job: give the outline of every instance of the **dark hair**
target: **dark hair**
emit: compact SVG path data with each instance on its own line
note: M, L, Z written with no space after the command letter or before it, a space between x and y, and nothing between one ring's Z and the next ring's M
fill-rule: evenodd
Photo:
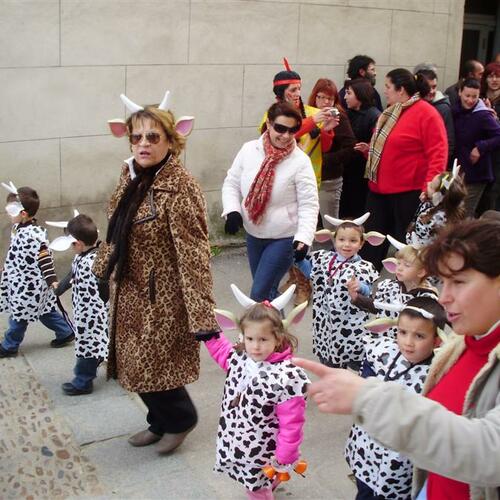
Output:
M67 232L72 236L78 240L82 241L85 245L89 246L93 246L96 242L98 237L98 233L97 228L95 224L92 219L88 216L83 214L79 214L68 222L67 228Z
M500 274L500 222L491 220L483 220L467 220L455 225L448 226L439 233L436 239L423 249L423 257L428 273L432 275L449 277L455 273L469 269L473 269L491 278L497 278ZM443 261L452 254L456 254L463 258L464 263L461 269L450 269Z
M28 186L17 188L17 195L13 193L9 193L7 196L7 201L8 203L16 201L19 201L23 207L24 211L31 217L35 216L39 208L40 202L39 197L36 191Z
M409 70L402 68L398 68L390 71L386 76L394 85L397 91L403 88L410 97L419 92L421 98L425 98L430 91L430 87L426 78L422 74L413 75Z
M500 63L492 62L487 65L486 64L485 70L482 77L481 84L481 92L483 97L485 97L488 89L487 82L487 80L486 80L489 75L494 74L498 76L500 76Z
M257 303L247 309L239 321L239 326L244 337L246 325L250 322L260 322L269 321L271 324L272 332L278 342L277 349L280 353L290 347L292 352L296 350L298 345L298 341L297 338L286 330L283 324L281 313L273 307L264 303ZM238 351L244 350L244 342L240 342L237 346Z
M459 90L462 91L465 87L475 89L480 89L480 83L478 80L471 78L467 78L465 79L460 81L459 84Z
M432 69L427 68L425 69L421 69L416 72L415 75L421 75L428 80L433 80L438 78L436 72Z
M327 94L333 98L334 102L333 106L339 110L344 111L343 107L340 102L339 97L337 86L335 84L331 79L325 78L319 78L313 88L309 97L308 104L310 106L316 107L316 97L318 93L322 92Z
M351 228L356 230L359 233L361 241L364 241L364 228L362 225L356 224L350 221L347 220L341 224L336 228L334 238L335 239L339 230L342 229L347 229Z
M271 105L267 112L267 117L270 122L274 122L279 116L284 116L292 118L296 120L297 125L301 126L302 122L302 117L299 111L291 104L285 101L281 101Z
M357 78L352 80L346 80L344 83L344 89L351 88L356 97L361 103L361 108L366 108L371 107L375 105L374 100L375 92L373 87L371 83L367 79L361 78Z
M433 323L436 328L443 329L447 321L446 313L442 305L436 300L427 296L421 296L410 299L405 305L405 307L401 312L399 317L405 315L414 318L423 318ZM434 316L431 320L424 317L418 312L411 309L407 309L408 306L414 307L425 310Z
M474 59L469 59L464 62L461 68L459 76L462 80L468 78L470 73L474 73L477 64L483 64L479 61Z
M366 55L357 55L348 61L347 75L348 75L350 79L355 79L361 77L360 70L366 70L370 64L375 64L374 59Z

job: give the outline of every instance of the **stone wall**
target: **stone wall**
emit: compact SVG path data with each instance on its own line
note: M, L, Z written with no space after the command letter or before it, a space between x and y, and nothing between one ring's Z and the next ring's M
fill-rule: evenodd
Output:
M171 89L171 107L177 115L188 114L196 116L195 130L190 137L185 155L186 165L200 181L206 194L213 235L220 235L220 188L226 171L242 143L257 136L256 126L265 110L273 101L271 86L273 74L282 69L281 58L287 56L293 68L302 75L304 99L318 77L331 77L342 87L347 59L358 53L369 53L377 62L379 92L387 70L400 66L411 68L421 61L432 61L438 65L442 89L457 77L462 32L464 0L156 0L0 0L0 30L3 49L0 53L0 138L1 180L36 187L42 199L39 220L68 219L74 207L94 217L103 231L105 227L104 205L119 175L120 163L130 153L125 139L118 140L108 134L107 119L126 116L118 94L123 92L138 103L159 103L166 89ZM0 216L2 256L8 241L9 223L3 212Z

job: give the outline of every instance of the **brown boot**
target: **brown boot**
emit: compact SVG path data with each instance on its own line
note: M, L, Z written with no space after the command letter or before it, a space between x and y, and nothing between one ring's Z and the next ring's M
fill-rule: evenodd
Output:
M297 268L294 266L292 266L289 271L288 279L287 280L284 284L279 287L279 291L280 293L284 293L291 285L296 284L295 271Z
M156 447L156 451L161 455L166 454L174 450L181 445L187 436L193 429L194 427L192 428L180 433L174 434L164 434Z
M312 290L312 286L310 282L302 272L298 268L294 267L295 271L296 284L297 286L295 293L294 300L294 305L296 306L301 304L304 302L309 302L311 296Z
M129 444L136 447L148 446L162 439L162 436L155 434L148 430L144 430L132 436L128 440Z

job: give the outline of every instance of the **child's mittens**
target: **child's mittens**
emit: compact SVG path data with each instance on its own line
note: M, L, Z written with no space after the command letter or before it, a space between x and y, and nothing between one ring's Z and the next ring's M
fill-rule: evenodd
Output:
M306 256L308 252L309 246L304 243L301 242L297 240L293 242L294 254L294 261L297 262L301 262Z
M216 330L206 331L202 330L195 333L195 338L197 341L201 341L205 342L212 339L213 338L219 338L220 334L220 331Z
M360 284L358 279L357 278L353 276L347 283L347 287L349 295L351 299L351 301L355 301L356 300L358 296L358 292L360 288Z

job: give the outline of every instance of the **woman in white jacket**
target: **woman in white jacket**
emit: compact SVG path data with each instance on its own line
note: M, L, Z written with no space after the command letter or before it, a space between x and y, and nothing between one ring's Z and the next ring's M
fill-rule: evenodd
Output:
M273 300L277 295L279 282L290 267L294 256L299 259L304 257L313 240L319 211L318 193L315 177L309 157L296 144L294 134L300 129L302 118L298 110L286 102L272 104L267 113L267 130L259 139L245 143L238 153L229 169L222 188L223 214L226 218L225 233L234 234L243 226L247 234L247 252L253 280L250 296L254 301Z
M305 360L293 360L297 365L310 370L322 378L310 387L310 394L319 406L320 412L353 414L355 421L372 437L384 445L409 457L415 465L412 498L432 500L447 498L458 500L499 500L500 493L500 222L474 219L444 230L428 248L425 255L426 267L431 275L439 275L444 282L439 301L445 308L455 333L444 345L432 362L422 395L408 393L399 385L372 379L363 379L345 370L333 369Z

